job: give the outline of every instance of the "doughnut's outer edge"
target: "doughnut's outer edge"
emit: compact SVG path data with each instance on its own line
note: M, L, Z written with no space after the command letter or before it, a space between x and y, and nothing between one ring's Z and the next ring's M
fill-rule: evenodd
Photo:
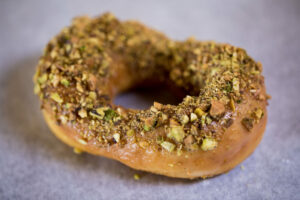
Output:
M144 149L135 143L130 143L121 148L117 144L107 147L95 147L95 141L92 140L84 144L80 138L79 134L66 125L58 125L55 119L51 114L50 109L44 108L43 113L46 121L50 128L57 137L65 143L72 147L75 147L91 154L103 156L116 160L135 169L165 175L170 177L194 179L200 177L205 178L214 176L228 171L236 166L248 157L253 152L260 142L263 136L265 130L267 119L266 101L259 101L249 98L246 103L237 107L237 112L239 112L239 116L236 116L234 122L225 132L222 139L214 150L208 151L201 150L190 152L184 152L179 157L177 154L163 151L152 150L151 147ZM240 122L247 111L259 106L263 109L264 115L251 131L246 130L244 126Z

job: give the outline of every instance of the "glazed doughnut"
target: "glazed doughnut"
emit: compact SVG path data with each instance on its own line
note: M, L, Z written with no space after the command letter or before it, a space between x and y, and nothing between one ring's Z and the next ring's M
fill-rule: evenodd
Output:
M75 18L70 26L65 28L48 43L39 61L34 79L35 84L34 91L40 97L42 109L47 123L57 137L67 144L81 151L114 159L136 169L173 177L184 178L210 177L232 169L250 155L259 143L263 135L267 119L267 98L262 73L262 65L248 56L245 50L226 44L218 44L214 42L200 42L192 38L182 41L169 40L165 35L134 21L121 22L109 13L96 18L82 17ZM168 84L184 92L185 96L179 105L165 105L155 101L149 109L141 110L128 109L114 104L113 99L119 93L144 84L148 85L161 84Z

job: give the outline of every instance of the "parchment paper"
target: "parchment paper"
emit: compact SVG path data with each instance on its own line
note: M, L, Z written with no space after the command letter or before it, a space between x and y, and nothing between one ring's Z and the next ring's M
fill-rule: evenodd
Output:
M29 0L23 1L0 1L0 199L150 199L223 199L300 199L300 164L299 160L300 118L299 95L300 85L300 1L264 1L260 0L244 1L184 1L180 0L164 1L88 1L72 0L62 1L58 0L48 1ZM254 153L244 162L228 173L210 179L193 181L176 179L135 171L115 161L86 154L79 156L73 153L71 149L53 136L41 116L38 98L33 95L32 77L39 57L45 44L65 26L69 24L74 16L85 14L94 16L102 13L109 10L122 19L136 19L167 34L170 38L182 40L192 35L201 40L212 40L229 43L245 48L254 59L262 62L268 93L272 95L268 109L269 119L264 138ZM142 108L149 106L155 97L131 93L118 97L117 102L131 107ZM141 174L141 178L138 182L132 178L135 173Z

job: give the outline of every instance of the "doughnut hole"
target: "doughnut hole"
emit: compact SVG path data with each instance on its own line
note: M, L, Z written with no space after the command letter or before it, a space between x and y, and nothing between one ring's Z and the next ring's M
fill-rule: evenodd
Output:
M149 84L151 82L139 84L139 86L131 88L127 90L116 95L114 99L114 105L120 105L126 108L137 109L147 109L152 106L154 102L158 102L162 104L166 104L177 105L182 102L183 98L188 94L181 89L170 84L162 82L153 83Z

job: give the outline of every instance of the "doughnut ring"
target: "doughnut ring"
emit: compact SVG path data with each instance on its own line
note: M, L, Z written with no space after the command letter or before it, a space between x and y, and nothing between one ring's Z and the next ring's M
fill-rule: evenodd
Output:
M97 18L81 17L75 18L70 26L65 28L48 43L39 61L34 79L34 92L39 96L43 113L46 121L53 132L60 140L79 151L83 151L117 160L132 168L173 177L193 179L199 177L206 178L229 171L249 156L257 146L262 138L267 120L267 101L269 97L266 93L261 63L254 61L243 49L226 44L219 44L211 41L203 42L190 38L185 41L172 41L161 33L134 21L121 22L110 13L106 13ZM164 84L169 83L187 94L179 105L165 105L155 101L149 109L141 110L130 109L114 104L113 100L116 95L139 85Z

